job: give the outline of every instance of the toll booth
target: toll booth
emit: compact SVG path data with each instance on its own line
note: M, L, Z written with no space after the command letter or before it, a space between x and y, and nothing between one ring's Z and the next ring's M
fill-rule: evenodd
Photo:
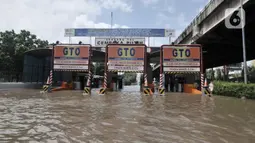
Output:
M162 72L159 74L165 74L165 87L166 91L177 92L182 92L195 94L199 93L200 94L201 92L197 86L194 85L203 85L202 81L199 83L196 82L200 79L203 79L203 70L202 55L201 53L202 49L201 45L197 45L193 44L194 45L165 45L161 46L160 56L161 64L160 68L161 68L160 72Z
M123 80L124 76L123 75L119 75L115 73L116 74L112 74L112 78L110 88L112 88L113 91L117 91L123 89Z
M123 89L123 86L124 82L123 84L124 80L123 81L124 76L123 75L119 75L118 78L118 88L119 90Z
M83 90L86 83L87 79L86 80L87 73L83 73L81 72L77 73L73 72L73 77L74 89L79 90Z

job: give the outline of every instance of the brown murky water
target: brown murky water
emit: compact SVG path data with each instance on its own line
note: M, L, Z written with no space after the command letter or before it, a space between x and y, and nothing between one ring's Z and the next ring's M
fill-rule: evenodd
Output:
M0 142L22 142L77 143L83 142L94 143L255 143L255 101L244 101L235 98L219 97L215 97L214 100L205 100L198 96L192 96L184 94L173 94L166 96L143 96L138 92L128 91L135 88L131 87L122 93L111 93L104 96L100 96L95 93L91 96L87 96L83 97L80 91L65 91L57 92L47 95L42 95L36 90L26 90L0 91Z

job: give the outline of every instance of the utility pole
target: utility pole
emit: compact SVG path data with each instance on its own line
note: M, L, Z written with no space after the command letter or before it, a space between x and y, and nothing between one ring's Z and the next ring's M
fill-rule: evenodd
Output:
M111 28L112 30L113 22L113 12L111 12Z
M245 19L243 11L243 0L240 0L241 5L240 9L241 13L241 17L242 31L242 38L243 54L243 62L244 78L244 83L247 84L247 66L246 55L246 51L245 36L245 24L244 26Z

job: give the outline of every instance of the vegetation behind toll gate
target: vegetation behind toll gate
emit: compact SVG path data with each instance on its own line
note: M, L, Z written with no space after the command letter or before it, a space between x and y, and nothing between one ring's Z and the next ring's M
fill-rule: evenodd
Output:
M137 83L136 79L137 75L136 73L125 73L124 76L124 84L126 85L130 85L134 83Z
M236 97L238 98L245 97L249 99L255 99L255 84L251 83L252 84L237 83L233 82L215 81L214 83L214 87L213 94L217 95L228 96Z
M244 97L251 99L255 99L255 65L252 65L247 68L247 70L248 84L244 84L243 81L244 72L238 73L234 75L230 76L227 71L224 75L224 70L219 69L213 70L208 70L206 74L209 81L213 80L214 87L213 94L218 95L226 96L230 96L239 98Z
M48 41L42 40L38 38L37 37L37 36L25 30L21 30L19 34L14 32L16 31L12 30L10 31L0 32L0 82L6 81L10 82L14 81L18 81L16 82L22 81L23 64L24 58L24 52L30 50L40 48L46 48L48 45Z

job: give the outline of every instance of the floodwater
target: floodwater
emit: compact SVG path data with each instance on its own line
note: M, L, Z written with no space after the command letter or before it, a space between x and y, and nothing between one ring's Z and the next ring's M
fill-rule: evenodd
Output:
M255 143L255 101L224 97L216 97L212 100L199 96L177 93L164 96L146 96L142 95L138 92L134 92L140 88L128 87L124 92L120 93L113 92L103 96L98 95L93 91L92 96L82 96L81 91L62 91L56 92L46 95L40 94L38 90L31 90L17 89L10 91L0 90L0 142L9 142L13 143L18 142L32 143L36 142L63 143L78 143L82 142L95 143Z

